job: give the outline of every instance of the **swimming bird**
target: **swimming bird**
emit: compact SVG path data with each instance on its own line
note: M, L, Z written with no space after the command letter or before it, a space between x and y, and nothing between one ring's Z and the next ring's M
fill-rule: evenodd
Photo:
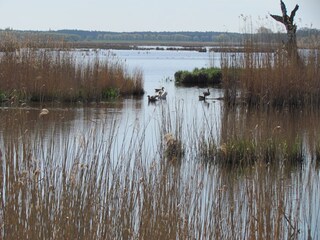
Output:
M164 91L160 93L159 94L159 99L163 99L162 100L166 99L167 93L168 92Z
M157 93L161 92L159 91L164 91L164 87L160 88L156 88L155 91Z
M199 101L205 101L205 96L199 95Z
M152 96L148 95L148 102L156 102L158 100L158 96L156 95Z
M167 93L164 88L163 86L157 93L159 97L159 99L166 99Z
M163 86L161 90L157 92L160 97L165 91Z
M204 97L206 97L210 95L210 92L208 87L207 91L203 92Z

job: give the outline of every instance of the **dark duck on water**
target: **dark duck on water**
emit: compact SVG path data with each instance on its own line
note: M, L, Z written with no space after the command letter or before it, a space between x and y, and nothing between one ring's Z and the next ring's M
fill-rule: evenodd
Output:
M207 91L205 91L203 92L203 96L206 97L210 95L210 92L208 87Z
M156 95L152 96L148 95L148 102L156 102L158 100L158 96Z
M206 92L205 90L203 93L203 95L200 95L199 98L200 101L205 101L207 96L211 95L210 94L209 87Z

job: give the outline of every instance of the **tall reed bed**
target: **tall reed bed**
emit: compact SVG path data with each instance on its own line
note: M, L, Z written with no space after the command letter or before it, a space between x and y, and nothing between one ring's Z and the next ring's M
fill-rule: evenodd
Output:
M294 239L314 238L319 235L319 229L315 220L319 215L319 211L315 209L319 206L318 202L310 195L319 193L319 188L313 184L318 181L319 158L319 112L311 108L300 110L270 110L223 107L221 134L219 140L209 137L200 136L199 147L199 157L206 165L218 170L221 175L229 176L227 182L221 184L219 194L226 194L225 198L219 197L213 205L218 206L217 201L228 202L227 206L221 203L226 209L227 214L216 210L213 218L218 215L218 220L212 225L220 227L223 233L216 231L213 238L239 239L243 238L250 239L280 239L284 237ZM287 194L296 198L289 200ZM313 213L310 207L316 211ZM232 181L232 186L228 185ZM304 188L299 190L299 186Z
M19 41L9 36L6 36L0 57L0 67L1 71L0 78L0 90L2 101L6 100L41 101L99 101L121 95L140 95L144 93L143 86L143 75L142 71L138 69L133 73L129 73L124 63L109 56L104 60L101 59L98 52L92 61L85 61L81 62L82 58L78 56L77 51L73 51L62 45L62 48L56 48L48 43L47 47L39 48L29 47L31 41Z
M165 107L157 112L163 120L156 120L157 130L152 129L153 137L147 137L148 131L147 126L152 120L144 125L120 125L117 116L109 115L106 120L89 121L88 125L79 131L79 127L70 128L56 123L63 120L64 114L49 115L34 122L35 129L29 129L29 122L32 118L24 111L9 111L1 115L0 174L1 203L0 214L0 233L2 239L58 239L62 238L83 239L219 239L302 239L319 237L319 215L314 214L319 209L318 198L320 191L319 177L312 164L306 166L304 171L289 164L264 164L260 162L246 167L229 169L204 164L200 161L201 151L196 146L203 141L199 137L205 132L194 125L186 126L181 118L185 110L178 106L173 110ZM180 141L185 153L178 162L173 162L165 156L166 146L163 137L165 133L172 133L175 138ZM153 151L150 147L150 142L157 146Z
M289 107L318 106L320 101L320 65L319 58L320 50L319 45L310 49L300 49L300 59L291 56L279 46L277 51L271 50L275 47L270 47L270 51L261 51L259 47L248 42L245 46L245 53L223 54L222 59L222 65L224 80L224 84L226 88L226 99L230 105L234 105L236 98L250 106L257 107L267 107L271 106L276 107L291 106ZM235 91L236 88L239 92Z
M233 108L225 107L222 115L219 139L215 139L209 136L201 138L199 150L205 162L216 164L233 168L251 166L257 163L291 166L302 166L305 164L314 163L317 158L319 150L319 114L318 110L309 108L290 110L286 109L282 110L272 109L262 110L263 109Z

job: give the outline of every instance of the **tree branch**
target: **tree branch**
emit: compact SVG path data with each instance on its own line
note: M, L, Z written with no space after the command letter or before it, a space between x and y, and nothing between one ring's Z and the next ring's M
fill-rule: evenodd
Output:
M283 1L280 1L281 7L282 12L284 20L287 16L287 10L285 5Z
M280 22L284 24L284 20L282 16L274 15L270 14L271 17L275 19L275 20Z
M297 4L294 9L293 9L289 18L289 20L292 24L296 13L299 8L299 5Z

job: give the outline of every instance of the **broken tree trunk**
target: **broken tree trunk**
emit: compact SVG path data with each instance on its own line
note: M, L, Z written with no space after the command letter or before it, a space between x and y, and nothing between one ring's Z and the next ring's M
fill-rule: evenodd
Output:
M296 57L299 62L300 59L297 49L296 33L297 27L295 23L294 25L294 18L296 13L299 8L299 4L298 6L297 4L288 17L287 12L286 6L282 0L280 0L280 3L282 12L282 16L274 15L271 14L269 15L277 21L280 22L285 25L287 32L288 40L286 44L286 48L290 57Z

